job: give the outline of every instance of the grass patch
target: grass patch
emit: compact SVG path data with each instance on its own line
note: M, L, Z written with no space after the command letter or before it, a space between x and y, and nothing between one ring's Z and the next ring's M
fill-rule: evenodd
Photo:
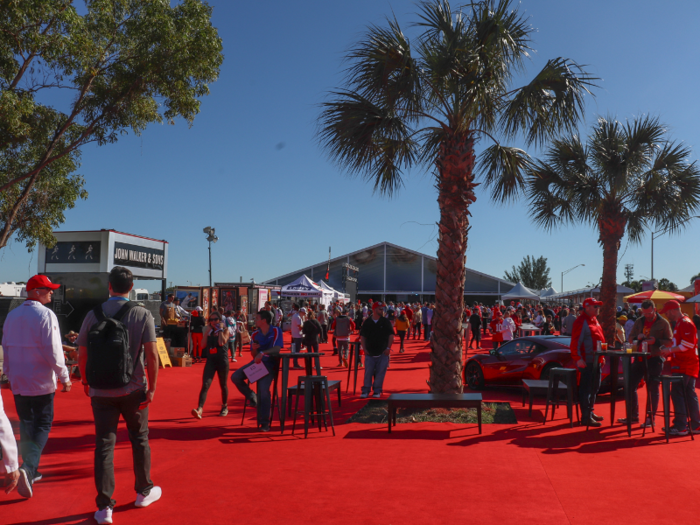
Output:
M446 422L461 424L474 424L478 422L476 409L448 409L438 408L424 409L400 408L397 413L397 423ZM347 421L353 423L379 424L388 422L388 401L376 400L369 400L367 404ZM516 424L517 420L509 402L490 402L482 404L482 424Z

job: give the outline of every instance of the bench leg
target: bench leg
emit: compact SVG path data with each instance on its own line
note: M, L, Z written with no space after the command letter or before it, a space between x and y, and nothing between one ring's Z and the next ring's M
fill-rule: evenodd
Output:
M481 402L477 407L478 426L479 434L483 433L482 432L482 411Z
M393 407L390 403L388 406L388 432L391 433L392 429L392 419L393 421L392 413Z
M534 399L533 391L531 390L530 389L529 396L529 405L528 416L531 417L532 417L532 407Z

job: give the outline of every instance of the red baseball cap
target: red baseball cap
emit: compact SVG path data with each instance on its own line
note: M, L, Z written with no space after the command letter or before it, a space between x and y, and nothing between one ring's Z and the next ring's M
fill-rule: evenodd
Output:
M61 285L53 283L51 281L47 276L43 275L36 275L29 279L26 285L26 290L29 291L39 288L48 288L54 290L60 288Z
M674 300L668 300L664 305L660 313L665 313L671 310L681 309L680 308L680 304L678 301Z
M593 298L589 297L583 301L583 307L585 308L589 306L602 306L603 302L601 301L597 301Z

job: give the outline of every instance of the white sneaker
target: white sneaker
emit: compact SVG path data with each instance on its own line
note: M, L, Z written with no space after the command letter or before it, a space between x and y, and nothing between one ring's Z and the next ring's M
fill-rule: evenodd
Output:
M362 393L360 397L362 399L368 398L369 394L367 393Z
M382 393L376 393L371 397L376 398L381 398Z
M150 493L146 496L138 493L135 504L136 507L146 507L160 499L162 495L162 489L158 486L154 486L150 491Z
M98 524L113 524L112 515L112 508L106 507L105 509L99 510L94 513L94 518Z
M22 468L19 469L20 475L19 482L17 488L18 492L22 497L27 498L31 498L33 495L33 491L31 482L26 472L27 471Z

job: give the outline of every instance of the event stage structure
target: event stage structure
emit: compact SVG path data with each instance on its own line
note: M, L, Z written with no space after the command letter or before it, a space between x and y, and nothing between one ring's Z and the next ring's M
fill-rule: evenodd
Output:
M369 299L385 301L406 301L410 300L433 301L436 283L437 261L435 257L386 242L378 244L331 259L328 284L337 290L347 292L343 276L348 264L357 268L357 298L364 301ZM470 269L466 268L464 295L467 302L479 301L490 305L512 289L516 284ZM267 284L284 286L305 275L314 281L324 280L328 266L328 261L323 261L316 264L264 281Z

